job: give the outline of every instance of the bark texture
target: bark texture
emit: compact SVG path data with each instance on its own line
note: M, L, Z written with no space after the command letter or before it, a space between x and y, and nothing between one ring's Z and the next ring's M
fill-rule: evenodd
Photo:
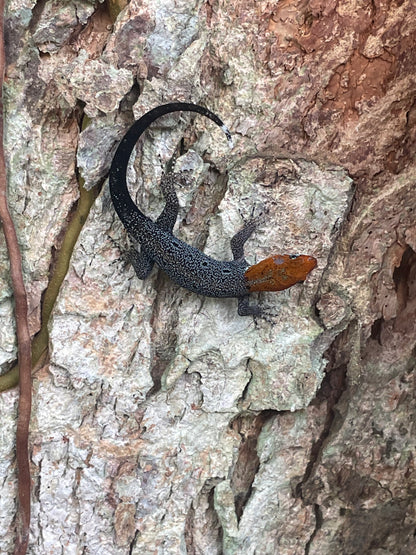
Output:
M162 205L158 182L167 162L177 153L176 169L190 172L179 192L181 208L176 234L216 258L230 257L229 240L252 210L265 212L265 221L246 248L252 263L274 253L305 253L319 258L319 265L304 285L262 298L279 312L274 324L237 316L235 300L204 299L176 287L157 269L142 283L125 267L111 238L124 246L127 240L110 204L107 186L103 187L82 230L49 325L50 361L35 374L31 442L33 512L29 553L166 554L409 554L415 552L415 346L416 342L415 87L416 10L412 1L332 1L142 0L98 2L83 0L9 0L7 11L6 139L10 201L22 248L33 335L40 329L42 295L52 276L57 254L76 206L81 175L87 187L98 186L106 175L116 143L133 120L160 103L177 100L200 102L219 114L233 132L235 147L230 151L220 131L202 118L170 116L157 123L139 146L129 175L137 201L148 215L157 215ZM16 392L1 394L0 475L0 552L12 551L16 489L14 447ZM1 362L7 370L16 357L11 293L4 248L0 249Z

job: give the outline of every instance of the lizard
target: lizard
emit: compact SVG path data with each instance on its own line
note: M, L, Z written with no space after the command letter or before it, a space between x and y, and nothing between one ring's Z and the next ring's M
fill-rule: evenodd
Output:
M207 255L173 235L173 229L179 212L179 204L174 185L174 175L166 174L160 183L166 204L160 216L154 221L142 213L133 201L127 188L126 175L130 156L139 138L154 121L163 115L179 111L197 112L210 119L223 130L227 138L231 143L231 134L219 117L205 107L196 104L176 102L158 106L146 113L133 124L121 140L114 155L109 174L109 182L111 198L116 212L133 242L130 254L130 259L138 279L145 279L151 271L155 263L178 285L200 295L211 297L236 297L238 301L238 315L243 316L260 316L265 313L265 309L259 305L249 304L249 294L258 291L280 291L305 280L307 276L317 265L316 259L310 255L286 254L273 255L252 266L246 260L244 254L244 244L256 229L257 219L252 217L231 239L232 261L219 261Z

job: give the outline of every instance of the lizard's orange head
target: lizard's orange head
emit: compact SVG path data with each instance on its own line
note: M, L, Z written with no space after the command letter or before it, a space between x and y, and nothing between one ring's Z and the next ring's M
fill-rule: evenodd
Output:
M250 267L246 270L245 274L248 284L248 288L250 292L259 291L280 291L286 289L299 282L303 282L307 276L317 265L317 261L314 257L306 255L286 255L273 255Z

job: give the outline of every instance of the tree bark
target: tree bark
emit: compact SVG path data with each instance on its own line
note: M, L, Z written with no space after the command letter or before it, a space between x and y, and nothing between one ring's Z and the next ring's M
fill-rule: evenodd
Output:
M139 1L121 2L9 0L7 9L6 138L10 203L17 228L30 300L30 331L49 343L49 361L33 377L34 404L31 424L32 518L29 553L66 553L261 554L411 553L415 552L414 390L416 327L415 75L416 11L412 2L229 1ZM313 254L320 263L303 285L261 297L279 313L273 322L238 317L236 299L205 299L176 287L157 269L142 283L118 257L128 241L111 205L105 178L117 143L135 118L169 100L201 103L219 115L233 132L234 148L230 150L219 129L201 117L171 116L159 121L139 144L129 174L134 197L145 213L155 218L163 207L158 181L176 152L176 168L190 176L179 188L180 213L174 233L218 259L230 258L229 240L252 213L264 212L264 221L247 246L247 258L253 263L276 253ZM0 552L11 552L15 539L14 521L16 488L14 445L16 393L8 390L0 395L2 420L0 450ZM5 255L0 256L2 330L0 360L6 373L16 358L11 294ZM67 233L76 243L62 287L55 286L49 322L42 310ZM88 214L78 191L84 186L101 192ZM75 219L80 236L71 235Z

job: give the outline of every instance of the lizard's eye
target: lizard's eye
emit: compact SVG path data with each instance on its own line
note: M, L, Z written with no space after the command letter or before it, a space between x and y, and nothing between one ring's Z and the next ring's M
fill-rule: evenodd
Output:
M289 255L290 260L291 259L295 259L299 257L299 255L297 254L291 254L293 255Z

